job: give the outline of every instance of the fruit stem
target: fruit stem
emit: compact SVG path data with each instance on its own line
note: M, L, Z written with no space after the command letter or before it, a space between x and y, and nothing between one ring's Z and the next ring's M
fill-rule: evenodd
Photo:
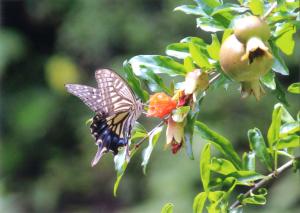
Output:
M263 15L262 20L265 20L272 12L277 6L277 2L274 2L266 13Z

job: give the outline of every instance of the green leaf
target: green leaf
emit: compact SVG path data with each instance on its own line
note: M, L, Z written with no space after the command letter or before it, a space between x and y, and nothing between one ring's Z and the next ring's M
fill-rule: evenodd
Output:
M194 66L193 59L189 56L185 58L184 61L184 66L187 72L194 71L192 70L196 69L195 64Z
M194 125L197 118L198 112L194 113L193 111L189 111L186 118L186 125L184 127L184 133L186 148L186 152L189 158L192 160L194 159L192 147L193 139L194 129Z
M148 91L143 90L141 84L140 80L135 76L128 61L125 61L123 64L123 68L125 72L125 76L128 81L127 81L130 86L137 95L143 102L146 102L148 100L149 96L150 95L146 92Z
M212 34L211 37L212 35L212 40L211 44L207 46L207 49L208 53L212 59L219 60L220 47L220 43L216 34Z
M163 91L167 93L167 94L171 94L171 92L169 88L165 85L161 77L154 73L151 69L147 68L145 68L145 75L143 75L144 81L145 79L148 83L148 86L151 91L154 92L158 92Z
M225 177L232 177L236 178L237 182L237 184L242 185L252 185L253 183L253 181L259 180L264 178L265 176L262 175L254 171L237 171L235 172L230 174Z
M199 5L202 7L207 7L212 8L217 7L221 5L222 5L222 1L216 0L193 0Z
M271 171L272 171L272 159L270 154L268 153L264 139L259 129L255 128L254 129L250 129L248 132L248 137L250 144L251 149L255 152L260 161Z
M196 121L196 129L202 138L211 141L227 158L228 159L234 164L236 168L241 168L241 161L238 155L234 149L232 145L229 140L210 129L203 123L199 121Z
M299 94L300 94L300 82L295 83L291 84L288 88L288 90L290 93Z
M131 141L132 141L136 139L147 137L148 134L146 130L140 123L136 122L133 128L131 136Z
M246 12L249 9L246 7L244 7L237 4L230 3L226 3L222 5L215 8L214 9L212 13L209 15L214 16L218 14L221 14L229 12L233 12L242 13Z
M279 136L281 123L282 111L282 105L275 105L274 108L272 115L272 121L270 127L269 127L267 136L269 145L271 147L276 140L278 140Z
M258 190L258 192L260 194L256 194L252 193L251 192L250 197L243 198L242 200L242 204L248 204L265 205L266 203L266 199L265 197L267 193L266 189L262 188Z
M244 170L255 171L255 152L250 152L248 153L244 153L243 156L243 168Z
M276 99L282 103L283 103L288 106L289 106L288 102L287 102L285 89L278 80L277 78L274 79L276 83L276 89L272 91L272 94L275 95Z
M277 46L271 42L270 41L270 45L273 53L274 58L274 62L272 66L272 68L274 71L283 75L289 75L289 71L287 66L286 65L284 61L281 57L279 53L279 50Z
M229 161L228 160L214 157L213 159L212 157L210 169L215 172L225 175L227 175L236 171L238 171L237 170L233 164Z
M286 136L289 135L293 134L300 131L300 122L298 121L294 121L296 122L291 122L283 124L280 128L280 133L279 137L281 138Z
M190 110L190 106L184 106L180 107L173 111L172 118L175 122L183 122Z
M189 46L188 43L175 43L168 45L166 49L166 54L173 57L180 59L184 59L189 56L190 56L189 50Z
M223 34L222 39L222 43L233 33L233 29L229 28L230 29L226 29Z
M175 76L180 75L185 76L186 72L184 66L181 64L175 61L171 58L166 56L154 55L141 55L133 57L129 61L130 65L131 64L133 72L138 76L142 78L147 70L148 69L144 69L147 68L151 70L156 74L160 74L162 73L167 74L170 76Z
M201 17L196 19L197 23L197 27L201 28L204 31L208 32L212 32L214 33L219 31L223 31L225 30L227 26L224 26L223 24L216 20L210 17Z
M204 147L201 153L200 160L200 174L204 190L207 194L209 192L209 188L208 187L210 180L210 148L211 144L209 143L207 143Z
M116 196L118 187L121 180L125 172L129 162L127 158L126 160L126 150L125 148L121 151L123 152L120 152L114 157L115 169L117 172L117 178L114 184L114 187L113 192L114 196ZM137 150L138 149L132 149L130 155L130 159L133 157Z
M276 105L275 103L274 109L278 107L281 107L282 109L281 120L286 123L294 122L295 120L290 114L284 106L285 105L280 104L282 103L277 103Z
M201 213L203 212L203 208L206 200L207 198L207 194L206 192L202 192L200 193L194 198L193 207L193 213Z
M146 174L146 168L150 158L152 152L160 136L163 129L163 126L155 128L153 132L149 135L149 143L147 147L143 151L143 161L141 165L142 165L144 174Z
M276 148L278 149L293 148L300 147L300 136L296 135L291 135L280 139L279 140L276 144Z
M192 42L190 42L189 45L189 50L192 57L192 58L199 67L204 69L208 69L212 67L208 60L207 56L206 56L198 45Z
M292 29L286 32L276 39L275 42L276 46L280 48L282 52L286 54L287 55L291 55L293 53L295 45L295 42L293 38L293 34L297 33L296 32L296 28L294 26Z
M253 14L256 15L260 16L263 15L264 11L264 4L263 0L249 0L248 2L248 6Z
M174 204L170 203L168 203L164 205L161 211L161 213L173 213Z
M260 81L266 86L272 90L275 90L276 88L275 77L275 73L271 71L270 70L267 74L260 78Z
M210 191L208 195L208 199L210 200L210 205L207 207L208 213L212 213L225 212L221 210L221 202L223 199L225 195L225 192L223 191Z
M180 11L185 13L189 15L191 14L192 15L203 16L207 16L206 12L200 7L195 5L182 5L177 7L173 10L176 11Z

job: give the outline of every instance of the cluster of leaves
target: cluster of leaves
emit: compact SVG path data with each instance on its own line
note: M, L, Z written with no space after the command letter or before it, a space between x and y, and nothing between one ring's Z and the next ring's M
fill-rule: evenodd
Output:
M280 102L275 107L272 118L272 122L267 135L268 143L266 144L260 130L256 128L249 130L248 135L251 151L244 153L242 160L233 147L230 141L207 127L204 123L197 120L197 116L199 112L199 106L206 93L204 92L197 97L195 110L184 107L177 109L178 114L184 113L188 122L185 127L185 146L188 156L193 160L192 141L194 132L198 134L208 142L201 153L200 168L204 191L197 195L194 202L194 212L201 212L205 203L209 203L207 207L209 212L224 211L228 208L228 201L235 188L241 185L252 186L258 180L264 179L265 176L256 171L255 164L256 157L270 171L277 169L278 156L283 155L294 159L293 148L299 147L299 114L297 120L293 119L282 104L287 104L284 92L274 74L288 75L289 71L279 52L289 55L293 53L294 46L293 35L299 27L299 13L296 8L300 1L268 1L264 2L259 0L238 1L240 4L227 3L217 0L210 1L206 0L195 0L196 5L184 5L177 7L174 11L179 11L196 16L197 27L211 34L211 42L207 43L200 37L186 37L179 42L171 44L166 47L166 56L158 55L142 55L136 56L124 62L124 71L130 85L137 95L146 103L149 98L148 88L153 93L162 91L172 96L175 90L181 87L187 73L198 68L212 76L219 76L210 82L210 88L214 89L222 87L226 88L233 81L222 72L219 62L219 53L222 42L233 32L232 28L236 20L249 14L262 16L268 12L269 8L276 4L272 11L272 16L267 16L266 20L270 26L272 35L269 41L274 58L274 63L271 71L261 78L261 82L273 92ZM163 130L161 124L148 133L140 123L134 130L131 139L131 148L130 159L134 156L144 140L148 138L148 145L142 153L143 157L142 167L145 173L152 152ZM115 156L117 179L114 189L116 195L117 188L129 162L124 151ZM255 204L265 204L266 189L247 197L240 196L239 199L242 204L250 203ZM210 157L211 144L220 151L222 157ZM299 89L299 85L295 83L289 90L296 93ZM173 208L171 204L167 204L162 211L169 212ZM166 78L173 79L169 81L170 86L166 85Z
M242 158L240 158L227 139L210 129L204 124L198 121L196 123L196 130L207 142L201 153L200 166L200 174L203 186L204 192L199 193L195 198L193 206L194 212L202 212L205 203L208 203L207 208L208 212L224 212L229 209L229 198L239 186L244 186L255 187L255 181L261 180L264 181L268 180L269 176L264 176L256 167L256 159L267 171L277 171L278 157L286 158L293 161L295 158L295 148L300 148L300 113L298 113L296 121L281 103L275 105L272 116L272 121L267 134L267 144L259 128L253 128L248 131L248 136L250 151L243 154ZM267 189L261 187L257 192L253 192L248 196L240 195L237 199L241 205L249 204L264 205L266 202ZM211 157L211 145L220 152L220 157ZM234 212L238 209L232 208L231 211Z

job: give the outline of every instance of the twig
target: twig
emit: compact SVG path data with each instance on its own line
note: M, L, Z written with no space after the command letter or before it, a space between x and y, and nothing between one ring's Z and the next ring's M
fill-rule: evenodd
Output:
M243 193L243 197L247 197L253 193L255 191L265 185L272 180L276 178L282 173L292 167L293 161L295 160L291 160L289 161L281 166L281 167L271 173L263 179L255 184L251 189L244 194ZM242 205L240 201L238 200L236 200L230 207L231 210L239 206L240 205Z
M262 19L265 20L272 12L277 6L277 2L275 1L271 6L267 12L263 15Z
M209 80L209 84L213 83L213 82L219 78L221 74L220 73L216 75Z
M148 134L139 141L136 143L134 148L137 149L138 149L141 144L153 133L156 129L162 126L165 122L163 119L159 124L158 124L149 132L148 133Z

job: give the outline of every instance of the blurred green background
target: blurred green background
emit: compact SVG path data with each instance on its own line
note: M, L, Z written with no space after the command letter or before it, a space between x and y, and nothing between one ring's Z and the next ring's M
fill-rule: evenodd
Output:
M163 54L166 46L187 36L200 36L209 42L210 36L196 28L194 17L171 11L175 6L193 2L174 0L132 0L128 1L116 0L29 0L23 1L5 0L0 2L1 21L0 36L1 122L0 173L0 212L158 212L166 202L174 202L176 212L192 212L193 197L202 190L199 175L199 153L203 142L196 137L194 143L195 161L190 161L183 150L174 156L169 150L163 150L165 141L162 137L152 156L146 177L142 173L141 158L137 155L130 164L121 182L117 198L112 195L115 173L112 155L106 155L95 168L90 168L90 162L96 151L96 146L85 121L93 116L92 112L76 98L67 94L63 85L67 83L82 83L95 86L94 71L98 68L108 67L116 70L122 75L122 62L138 54ZM228 91L221 89L210 91L202 106L200 116L201 121L230 139L241 153L249 149L246 135L248 128L259 127L265 134L271 119L271 113L276 100L269 90L261 102L256 102L253 97L245 100L240 99L237 84L230 87ZM290 171L276 181L269 192L268 203L265 207L259 208L260 212L300 212L300 177ZM291 76L278 76L285 89L292 82L299 81L300 36L298 32L295 36L296 41L295 54L286 59L291 72ZM300 104L298 96L288 94L287 98L290 103L289 111L295 116ZM158 120L141 118L140 122L150 129ZM258 208L247 207L246 212L256 212Z

